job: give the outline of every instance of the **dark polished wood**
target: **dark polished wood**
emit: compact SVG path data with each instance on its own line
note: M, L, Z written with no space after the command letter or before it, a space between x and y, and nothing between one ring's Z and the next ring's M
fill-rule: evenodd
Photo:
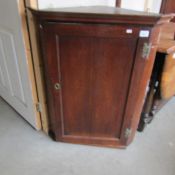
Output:
M160 8L160 13L166 14L171 13L175 13L175 1L173 0L162 0L161 9ZM175 22L175 19L171 20L174 22Z
M116 0L116 7L121 7L121 0Z
M157 47L158 37L160 26L159 24L170 21L170 16L162 17L158 15L154 15L115 8L105 7L85 7L83 8L71 8L41 11L32 10L36 20L40 37L41 48L44 62L47 91L47 98L49 110L50 134L57 141L115 147L125 147L133 140L138 124L144 100L146 88L149 80ZM143 56L143 46L152 42L152 47L148 56ZM148 37L140 37L140 30L150 33Z
M125 9L112 7L98 6L93 6L91 7L87 7L67 8L62 8L48 9L37 11L38 10L33 10L31 9L33 13L38 19L48 21L70 22L77 22L77 21L85 23L106 24L114 24L118 23L125 24L136 24L149 25L153 25L160 19L160 15L159 14L143 12L134 11ZM168 20L171 15L165 15L167 16L162 16L161 22Z
M160 12L163 13L175 13L175 5L174 0L162 0L162 2Z
M139 131L143 132L148 123L149 124L151 123L154 118L156 113L171 99L169 96L169 99L165 99L161 97L161 94L163 90L161 87L164 67L166 65L166 61L168 57L172 57L171 56L175 49L175 45L174 36L175 25L173 22L175 22L174 18L172 23L168 23L163 26L161 30L160 36L160 40L157 51L156 58L154 63L154 67L152 73L150 81L149 88L142 112L138 128L138 132ZM160 8L160 13L166 14L171 13L175 13L175 5L174 0L162 0L161 9ZM170 72L170 69L166 72L166 77L168 77L167 72ZM169 80L165 83L169 84ZM172 76L172 73L169 74ZM169 85L169 86L173 87L170 85Z
M175 81L173 78L174 73L173 68L174 62L172 57L175 52L175 43L174 39L175 27L175 23L166 23L161 29L160 38L158 45L156 57L149 85L149 89L147 95L142 112L141 117L139 124L138 131L142 131L146 128L147 124L150 124L154 118L157 112L162 109L167 102L173 97L175 93L174 88L172 88Z

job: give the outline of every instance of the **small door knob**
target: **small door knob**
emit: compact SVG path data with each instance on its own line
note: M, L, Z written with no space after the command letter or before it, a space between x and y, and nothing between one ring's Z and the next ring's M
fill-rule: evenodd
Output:
M56 91L57 90L60 90L61 88L61 87L60 83L55 83L54 87Z

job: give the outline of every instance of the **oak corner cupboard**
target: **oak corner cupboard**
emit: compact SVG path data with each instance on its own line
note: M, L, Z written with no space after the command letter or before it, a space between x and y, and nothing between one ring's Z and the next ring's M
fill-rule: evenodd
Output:
M112 147L124 148L132 142L138 125L146 91L153 65L157 46L159 31L161 24L169 22L171 15L162 16L110 7L98 6L90 7L65 8L55 9L39 10L30 9L35 17L41 49L42 59L43 57L47 100L49 112L49 120L50 136L57 141L84 144Z

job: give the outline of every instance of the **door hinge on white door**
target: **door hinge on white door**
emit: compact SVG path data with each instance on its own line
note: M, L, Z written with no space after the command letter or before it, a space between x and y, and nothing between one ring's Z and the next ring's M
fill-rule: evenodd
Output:
M37 112L42 112L41 104L39 102L36 104L36 108Z

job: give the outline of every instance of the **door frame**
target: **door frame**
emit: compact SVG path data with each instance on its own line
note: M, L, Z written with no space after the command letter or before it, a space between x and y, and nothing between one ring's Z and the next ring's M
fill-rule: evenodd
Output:
M34 112L36 119L36 130L41 130L41 125L40 114L36 107L38 103L38 97L36 87L36 83L34 73L33 67L33 63L31 55L31 51L29 41L27 26L26 19L24 4L24 0L20 0L16 3L18 3L18 11L21 19L21 24L22 34L24 42L25 53L28 65L28 73L30 84L32 94L31 94L32 96Z
M24 2L24 9L26 13L26 20L27 26L28 28L26 29L28 33L30 47L31 55L33 63L33 70L35 77L35 81L37 94L38 96L38 103L37 107L40 113L40 117L42 129L47 135L48 133L49 128L48 117L48 112L46 98L44 82L43 71L43 63L42 63L40 54L39 49L40 51L39 47L37 33L35 26L35 22L33 17L31 13L26 9L29 7L36 9L38 9L38 0L20 0Z

